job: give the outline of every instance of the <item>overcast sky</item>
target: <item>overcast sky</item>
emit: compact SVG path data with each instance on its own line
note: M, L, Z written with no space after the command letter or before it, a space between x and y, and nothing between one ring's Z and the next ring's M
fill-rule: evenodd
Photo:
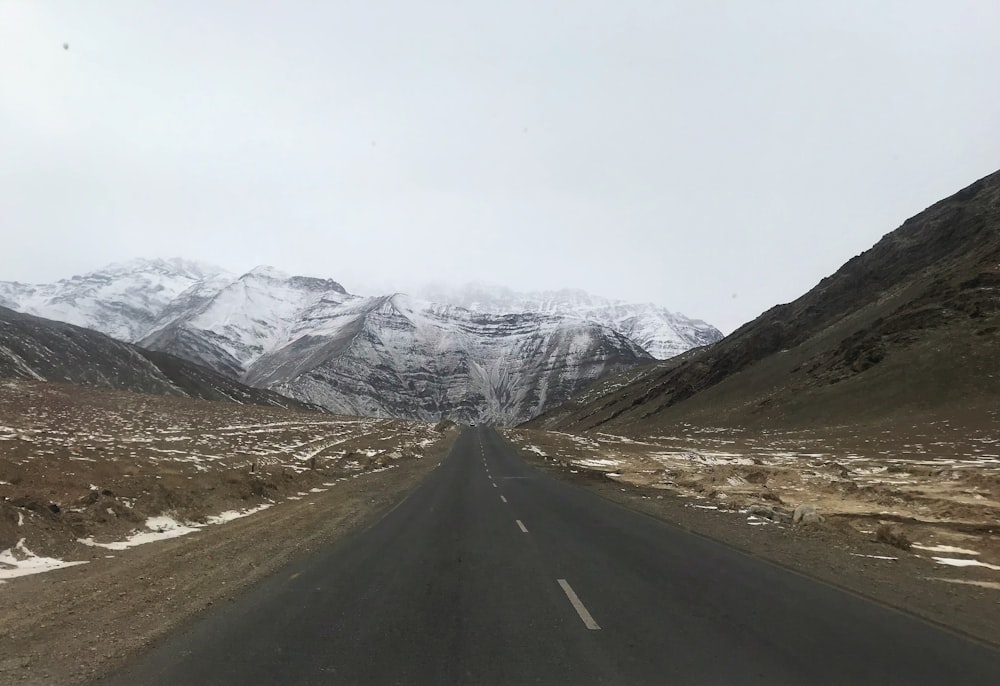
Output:
M0 280L49 281L136 256L183 256L242 271L261 263L352 284L490 281L522 290L573 287L631 300L653 301L730 330L776 303L793 299L924 207L1000 167L1000 3L946 0L601 2L579 0L342 2L0 0Z

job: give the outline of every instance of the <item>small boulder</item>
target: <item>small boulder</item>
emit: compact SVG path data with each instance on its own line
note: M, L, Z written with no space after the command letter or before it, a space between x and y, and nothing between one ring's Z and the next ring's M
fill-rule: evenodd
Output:
M769 519L775 519L776 513L772 507L755 504L748 507L747 512L748 514Z
M805 525L818 523L823 521L823 519L814 506L806 504L801 504L795 508L792 519L794 525L801 524Z
M747 514L768 519L777 523L786 524L790 521L790 517L789 513L781 508L758 504L748 506Z

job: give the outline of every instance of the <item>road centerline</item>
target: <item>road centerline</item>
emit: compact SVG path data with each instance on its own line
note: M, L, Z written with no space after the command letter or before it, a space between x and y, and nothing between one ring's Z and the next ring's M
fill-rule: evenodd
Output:
M596 622L570 585L565 579L556 579L588 630L600 630L600 626Z

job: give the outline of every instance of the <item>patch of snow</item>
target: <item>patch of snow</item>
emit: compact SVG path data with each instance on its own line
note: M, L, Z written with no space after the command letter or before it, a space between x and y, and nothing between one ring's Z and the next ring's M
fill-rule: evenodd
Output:
M243 510L232 510L223 512L206 518L206 524L219 524L251 515L268 508L272 507L272 503L266 503L256 507Z
M979 556L979 552L952 546L944 545L936 545L928 546L917 543L913 543L912 547L931 552L947 553Z
M87 561L65 561L55 558L44 557L36 555L25 546L25 539L21 538L15 546L0 552L0 580L45 572L60 568L85 564Z
M980 567L984 567L993 570L1000 571L1000 566L987 563L977 560L937 557L935 556L931 558L939 564L958 567L969 567L973 566Z
M616 467L620 465L620 461L612 459L603 459L594 458L590 459L585 459L573 460L572 464L579 466L596 468L603 467Z
M85 539L77 539L78 542L88 546L99 547L114 550L123 550L147 543L181 536L198 531L198 528L180 523L168 516L149 517L145 523L146 531L138 531L129 536L126 540L108 543L101 543L94 541L92 536Z
M939 577L927 577L928 579L941 581L958 584L973 585L985 588L988 588L1000 590L1000 583L996 582L963 579L959 579Z

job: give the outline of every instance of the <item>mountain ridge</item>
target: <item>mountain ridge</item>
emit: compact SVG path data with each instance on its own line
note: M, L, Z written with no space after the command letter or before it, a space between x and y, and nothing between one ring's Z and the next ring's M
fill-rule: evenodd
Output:
M264 264L238 276L216 267L178 260L141 260L49 285L35 286L0 282L0 299L40 313L51 307L61 316L126 337L147 349L174 354L237 380L322 405L334 411L435 420L445 416L457 419L511 423L522 421L563 400L600 375L653 361L646 349L652 340L660 351L686 349L722 335L709 325L652 305L632 305L576 291L534 296L504 292L488 307L470 309L454 303L430 302L401 293L370 297L354 296L335 280L290 275ZM82 312L73 311L62 302L76 304Z
M146 350L83 327L22 313L0 306L0 378L17 378L162 395L310 410L320 409L268 390L248 387L226 376L166 353Z
M713 346L647 368L630 380L590 389L585 400L554 409L534 422L535 426L579 430L594 429L641 432L679 422L751 425L787 423L798 426L834 421L847 423L887 420L923 412L983 412L1000 402L1000 373L995 356L997 332L1000 328L1000 172L996 172L928 207L790 303L775 306Z

